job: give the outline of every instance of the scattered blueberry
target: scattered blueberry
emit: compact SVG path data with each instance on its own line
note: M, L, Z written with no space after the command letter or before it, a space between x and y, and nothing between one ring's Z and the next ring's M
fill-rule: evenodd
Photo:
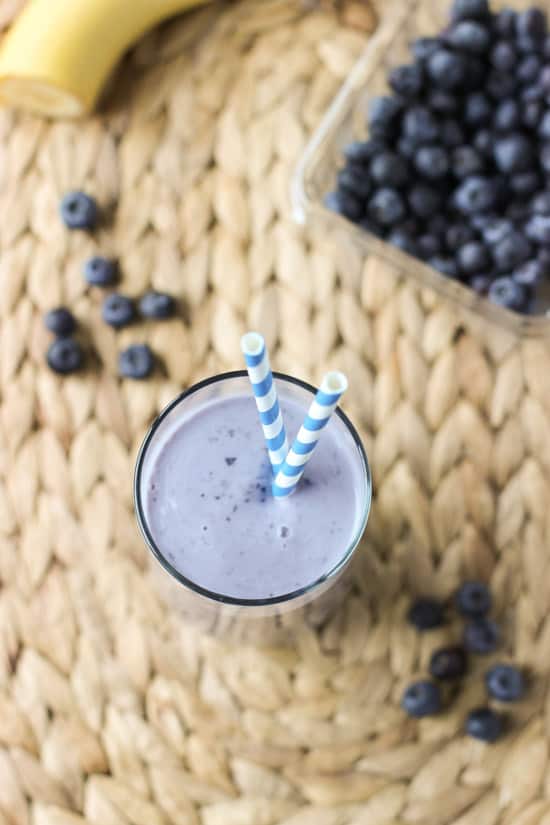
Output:
M103 320L108 324L116 328L120 328L128 325L134 320L135 314L134 305L131 299L123 295L117 293L113 293L105 297L103 304L102 313Z
M497 244L505 238L509 234L514 231L514 224L509 220L504 219L492 219L482 230L483 241L490 246Z
M495 699L502 702L511 702L519 700L523 695L525 691L525 682L524 677L520 669L512 665L504 664L497 664L488 670L486 677L486 684L489 695Z
M458 209L466 215L472 215L476 213L485 212L493 207L497 198L496 190L493 181L485 177L473 175L465 179L463 183L458 187L455 193L455 202Z
M47 312L44 318L44 324L48 330L58 337L68 337L76 330L76 322L72 313L66 307L58 307Z
M467 649L474 653L484 655L494 652L498 646L499 638L499 633L497 625L491 620L483 617L471 621L466 624L464 632L464 643Z
M94 228L97 222L98 216L97 206L95 200L83 192L79 191L73 191L66 194L62 199L60 206L60 210L61 216L66 226L71 229L83 229L90 230Z
M454 681L460 679L465 675L467 668L467 656L465 650L459 646L452 646L438 650L433 653L430 661L429 670L432 677L438 680L445 681Z
M416 718L420 718L437 714L441 709L442 704L440 690L437 684L427 680L423 680L411 684L404 692L401 703L402 707L409 716Z
M151 291L144 294L139 302L139 310L141 315L146 318L157 319L166 319L170 317L174 314L175 304L173 297L168 294L155 291Z
M145 344L135 344L122 351L119 356L119 371L121 376L138 380L147 378L153 370L154 366L154 356L149 346Z
M60 374L69 374L77 371L82 367L83 361L83 353L79 344L75 339L68 337L59 337L50 346L47 352L47 363L52 370Z
M432 598L427 597L423 597L416 600L412 605L408 613L408 619L410 623L420 631L433 629L441 626L444 622L444 607L440 602Z
M489 743L496 741L501 735L503 731L503 721L501 716L487 706L470 711L466 720L465 726L465 730L468 735L476 739Z
M489 590L484 583L477 581L466 581L458 590L456 596L456 602L459 612L468 617L480 617L485 615L489 612L492 602Z
M93 286L104 287L110 286L116 281L117 275L117 268L116 261L99 256L94 256L86 261L84 265L84 276L87 283Z

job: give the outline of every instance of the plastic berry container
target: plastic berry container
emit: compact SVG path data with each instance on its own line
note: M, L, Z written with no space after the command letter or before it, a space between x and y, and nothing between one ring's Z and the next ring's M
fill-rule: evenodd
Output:
M343 148L353 140L367 138L366 118L369 99L388 92L387 77L391 68L410 60L410 41L440 32L448 19L449 3L426 0L396 3L385 11L383 20L306 146L292 179L292 203L295 219L306 226L312 243L329 256L336 271L335 291L347 297L336 306L353 307L350 323L361 319L362 328L347 336L341 319L343 346L350 351L350 363L361 365L364 402L351 413L358 416L369 435L377 501L371 534L385 547L404 539L431 549L434 561L460 547L480 548L493 562L512 544L535 541L543 553L549 545L550 523L547 514L550 489L550 290L538 300L534 314L524 315L505 309L327 209L323 199L334 188L337 173L343 164ZM509 3L519 10L533 4ZM550 3L538 4L550 13ZM505 4L493 3L494 11Z

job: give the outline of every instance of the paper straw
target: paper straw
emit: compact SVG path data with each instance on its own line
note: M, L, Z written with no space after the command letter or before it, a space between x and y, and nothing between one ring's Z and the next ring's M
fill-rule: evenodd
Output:
M276 473L282 464L288 451L288 442L271 370L264 339L259 333L249 332L242 337L241 344L259 415L273 472Z
M324 377L297 436L276 476L272 485L273 495L277 498L282 498L291 495L295 490L308 462L312 455L324 428L328 423L342 395L348 387L347 377L342 372L329 372Z

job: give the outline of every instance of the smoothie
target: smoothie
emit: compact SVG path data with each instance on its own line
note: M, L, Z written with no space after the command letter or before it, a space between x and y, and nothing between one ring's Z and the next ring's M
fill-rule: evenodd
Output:
M272 472L252 393L244 392L210 399L174 423L163 433L149 459L149 468L143 480L143 505L147 526L158 551L181 574L205 590L235 599L271 599L309 587L330 572L344 557L360 531L365 514L365 468L355 442L337 415L330 421L294 495L282 501L274 499L271 493ZM311 396L302 403L279 381L279 398L288 435L292 439L302 423Z

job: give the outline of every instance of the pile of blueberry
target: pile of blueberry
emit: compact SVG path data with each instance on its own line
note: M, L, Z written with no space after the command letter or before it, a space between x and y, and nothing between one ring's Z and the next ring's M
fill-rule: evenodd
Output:
M351 143L345 150L345 164L338 174L337 188L326 197L327 206L379 237L426 262L447 277L461 281L499 305L522 313L535 312L535 301L546 278L550 281L550 39L545 13L536 7L520 13L509 9L491 14L487 0L454 0L449 26L437 36L421 38L412 43L412 61L391 71L388 78L393 94L372 99L368 111L369 140Z
M444 705L443 685L459 682L466 674L468 666L468 654L488 655L497 649L499 641L499 629L488 616L491 606L491 595L486 585L480 582L472 581L463 584L456 594L456 606L466 621L462 644L438 649L432 655L429 668L432 679L418 681L410 685L405 691L402 698L402 707L411 717L420 718L436 714L441 711ZM502 703L507 703L519 700L525 692L525 681L522 671L513 665L499 663L490 667L486 673L485 682L489 698ZM499 738L505 728L502 714L487 706L474 709L468 715L464 728L470 736L491 743ZM445 620L445 606L432 598L421 598L413 604L408 615L409 621L420 631L425 631L441 626Z
M56 336L47 353L47 362L51 369L60 374L68 374L78 370L83 366L84 358L82 347L73 336L77 326L73 314L66 307L59 307L48 312L44 317L45 327ZM96 202L84 192L76 191L63 196L60 208L61 216L67 228L91 231L97 226L99 214ZM122 376L135 379L143 379L149 376L154 368L154 355L147 344L135 344L121 352L119 358L119 371ZM128 326L136 319L137 312L133 299L113 291L105 297L102 309L102 319L116 330ZM83 276L90 286L104 288L112 287L116 283L118 272L116 260L95 255L84 263ZM168 294L152 291L143 295L137 305L141 318L161 320L171 317L176 309L174 299Z

